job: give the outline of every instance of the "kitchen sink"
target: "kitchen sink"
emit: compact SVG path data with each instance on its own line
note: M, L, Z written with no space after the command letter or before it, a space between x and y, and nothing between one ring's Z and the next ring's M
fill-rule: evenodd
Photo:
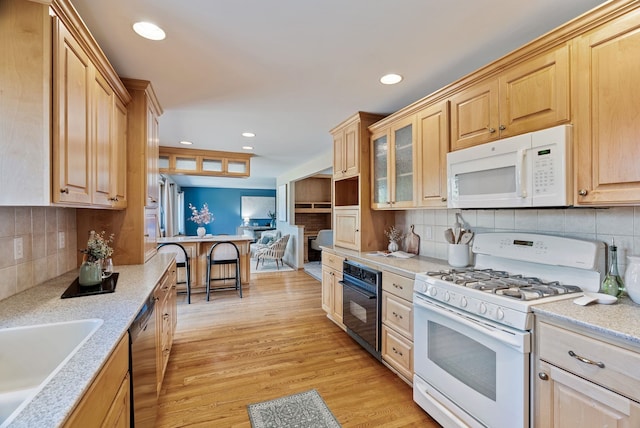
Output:
M103 323L103 319L87 319L83 320L0 329L0 428L6 427L34 397L55 375Z

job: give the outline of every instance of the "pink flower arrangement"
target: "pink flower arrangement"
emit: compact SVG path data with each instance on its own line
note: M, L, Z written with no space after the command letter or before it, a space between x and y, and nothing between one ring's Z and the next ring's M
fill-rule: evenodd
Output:
M199 226L208 224L214 220L214 219L208 208L208 204L204 203L202 208L199 212L196 207L189 203L189 208L191 209L192 213L191 217L188 219L194 222Z

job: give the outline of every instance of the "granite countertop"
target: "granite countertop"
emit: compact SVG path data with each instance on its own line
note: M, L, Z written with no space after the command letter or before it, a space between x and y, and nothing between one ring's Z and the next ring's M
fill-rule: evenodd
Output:
M569 299L537 305L533 306L534 314L570 324L591 331L596 334L619 341L640 349L640 305L635 303L626 296L613 305L595 304L584 306L573 303L573 299Z
M158 244L167 243L192 242L209 242L232 241L251 241L254 239L248 236L238 235L206 235L201 238L197 236L179 236L159 238L157 240Z
M362 262L372 267L389 271L407 277L414 278L416 273L431 271L437 271L443 269L451 269L446 260L443 260L419 255L407 259L389 256L375 255L375 251L362 252L336 247L328 247L320 246L324 250L345 257L349 259Z
M93 318L103 319L104 322L81 348L24 409L9 426L13 428L32 427L46 428L60 426L90 385L96 375L128 328L146 300L174 258L173 254L158 254L143 265L115 266L115 271L120 273L115 292L106 294L60 299L62 294L78 275L77 271L72 271L47 282L0 301L0 328L24 326Z

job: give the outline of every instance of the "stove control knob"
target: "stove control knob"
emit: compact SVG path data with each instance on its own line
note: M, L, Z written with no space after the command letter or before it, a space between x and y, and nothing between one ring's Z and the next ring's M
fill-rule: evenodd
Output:
M437 288L432 286L432 287L429 288L428 293L431 297L435 297L437 294Z
M467 305L468 304L466 299L463 295L460 300L460 307L465 308Z
M422 283L421 286L421 290L424 294L425 292L426 294L428 287L426 283Z
M480 303L479 308L479 313L481 314L485 314L487 312L487 308L485 304L484 303Z
M497 320L501 320L504 319L504 311L500 308L499 307L496 311L496 315L495 316Z
M448 291L445 291L444 298L444 300L445 302L449 302L450 299L450 295Z

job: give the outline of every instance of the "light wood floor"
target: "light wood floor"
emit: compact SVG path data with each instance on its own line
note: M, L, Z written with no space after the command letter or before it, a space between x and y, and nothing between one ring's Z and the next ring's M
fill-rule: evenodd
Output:
M215 292L210 302L205 302L203 294L192 294L192 305L187 305L183 296L178 296L178 326L159 402L158 427L250 427L246 405L312 389L318 391L343 427L440 427L412 401L412 391L410 387L356 344L347 334L326 318L321 308L321 283L301 271L269 275L252 276L251 287L244 289L244 296L241 300L234 291Z

